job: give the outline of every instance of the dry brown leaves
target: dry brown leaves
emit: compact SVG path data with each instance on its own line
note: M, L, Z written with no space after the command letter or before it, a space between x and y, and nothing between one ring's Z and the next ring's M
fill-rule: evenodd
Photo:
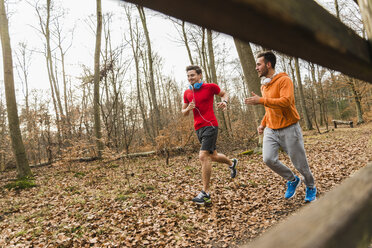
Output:
M200 173L200 166L195 153L191 159L187 155L172 158L170 166L166 166L163 158L142 158L129 161L112 163L78 163L68 166L62 163L34 170L38 187L19 192L0 189L0 247L7 247L140 247L234 247L262 234L265 230L303 206L304 192L303 184L294 198L288 201L283 200L285 181L268 169L263 163L260 155L240 157L237 179L231 180L226 166L214 163L212 177L212 197L213 205L209 207L197 207L189 201L201 190ZM352 129L344 128L322 135L305 135L305 146L310 164L315 177L320 196L334 187L370 161L372 124ZM7 172L1 175L0 187L6 184L9 178L14 177L14 172ZM289 159L282 153L280 158L289 165Z

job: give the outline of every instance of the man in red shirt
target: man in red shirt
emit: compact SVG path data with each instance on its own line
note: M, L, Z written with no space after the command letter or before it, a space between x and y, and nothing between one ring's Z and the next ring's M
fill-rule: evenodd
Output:
M211 161L223 163L227 164L231 172L231 178L235 178L236 174L237 159L230 160L223 154L216 152L216 144L218 132L218 123L213 108L214 95L217 95L221 97L221 102L217 103L217 107L223 110L226 109L228 100L228 94L217 85L213 83L206 83L202 81L202 69L198 66L188 66L186 69L188 80L190 84L189 88L184 93L184 101L181 112L186 117L192 109L194 117L194 127L201 146L199 154L199 159L202 166L202 177L203 189L192 201L200 205L212 203L209 192L208 194L212 166Z

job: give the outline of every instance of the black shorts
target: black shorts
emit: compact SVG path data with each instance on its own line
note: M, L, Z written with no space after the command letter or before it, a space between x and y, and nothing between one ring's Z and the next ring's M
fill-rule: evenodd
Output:
M196 130L196 133L200 143L201 143L201 147L200 150L204 150L208 151L212 154L216 149L216 144L218 133L218 127L212 126L206 126Z

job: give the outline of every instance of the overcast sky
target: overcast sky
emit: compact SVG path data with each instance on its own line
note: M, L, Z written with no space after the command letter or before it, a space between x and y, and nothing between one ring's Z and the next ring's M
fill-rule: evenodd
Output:
M83 64L93 69L93 59L95 43L95 39L94 34L88 25L86 21L91 14L95 19L96 9L95 1L89 0L63 0L62 7L68 11L68 15L63 24L68 29L75 26L72 46L66 55L67 73L72 76L79 76L82 70L81 65ZM147 11L150 37L152 42L153 51L158 53L163 58L165 75L174 77L178 82L187 84L185 73L185 67L189 62L185 48L175 41L178 37L174 27L170 21L159 15L149 14L156 12L151 11ZM35 13L35 9L24 1L20 1L16 3L9 4L9 11L10 15L9 22L10 36L14 55L19 42L27 42L28 47L37 51L42 49L44 42L43 38L35 28L39 28L38 20ZM45 89L49 89L49 85L44 56L34 51L29 76L29 83L32 88ZM114 42L118 43L122 41L123 34L123 30L127 24L125 17L123 8L118 5L120 1L110 0L102 0L102 7L103 13L111 12L114 13L117 19L124 18L120 21L115 21L112 34ZM14 72L16 84L16 88L20 91L20 83L16 70ZM1 68L0 73L0 80L3 80L2 58L0 64ZM236 51L232 51L235 57ZM0 59L2 56L0 49ZM46 2L42 0L41 3ZM13 62L15 64L15 58Z

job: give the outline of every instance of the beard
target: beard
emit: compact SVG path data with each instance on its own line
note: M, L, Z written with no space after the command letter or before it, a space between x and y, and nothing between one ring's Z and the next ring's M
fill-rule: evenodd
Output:
M266 77L267 76L269 71L267 67L265 66L262 70L260 74L259 72L259 77Z

